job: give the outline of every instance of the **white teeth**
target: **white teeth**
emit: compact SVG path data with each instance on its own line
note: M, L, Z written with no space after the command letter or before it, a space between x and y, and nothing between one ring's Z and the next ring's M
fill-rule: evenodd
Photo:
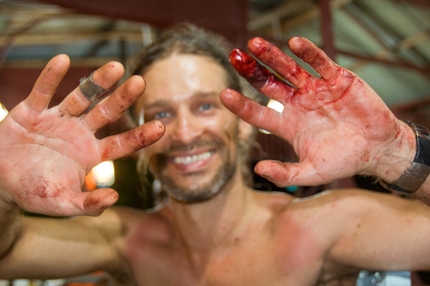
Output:
M204 160L210 157L211 156L211 152L208 151L197 155L187 156L179 157L175 157L173 160L174 163L179 164L185 164L185 165L194 163L201 160Z

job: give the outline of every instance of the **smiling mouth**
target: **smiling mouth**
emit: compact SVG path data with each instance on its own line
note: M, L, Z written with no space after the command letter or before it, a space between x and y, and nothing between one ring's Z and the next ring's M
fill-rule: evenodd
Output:
M202 153L188 156L178 156L173 158L172 161L172 162L176 164L187 165L191 164L208 159L213 153L213 151L207 151Z

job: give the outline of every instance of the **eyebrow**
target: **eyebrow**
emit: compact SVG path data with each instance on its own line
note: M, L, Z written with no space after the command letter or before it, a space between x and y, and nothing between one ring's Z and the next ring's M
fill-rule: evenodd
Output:
M191 99L208 98L218 97L220 93L221 92L195 92L191 97ZM171 103L172 102L167 99L160 99L153 102L148 105L143 107L145 109L149 109L154 108L167 106L171 104Z
M147 106L143 106L143 109L147 109L161 107L168 105L168 101L163 99L164 100L158 100L152 103Z

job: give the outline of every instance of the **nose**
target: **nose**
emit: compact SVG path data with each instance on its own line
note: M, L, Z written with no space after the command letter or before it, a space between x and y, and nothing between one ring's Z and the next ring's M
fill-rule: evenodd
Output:
M202 125L198 118L189 110L181 110L177 115L172 125L171 126L172 138L177 141L183 144L187 144L191 143L202 134Z

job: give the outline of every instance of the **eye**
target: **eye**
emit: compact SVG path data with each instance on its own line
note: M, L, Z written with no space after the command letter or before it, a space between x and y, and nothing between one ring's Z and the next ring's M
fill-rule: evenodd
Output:
M201 104L200 109L201 111L205 111L210 110L213 106L213 105L209 103L206 103L202 105Z
M163 112L159 112L154 115L154 119L160 119L167 118L170 114L168 112L162 111Z

